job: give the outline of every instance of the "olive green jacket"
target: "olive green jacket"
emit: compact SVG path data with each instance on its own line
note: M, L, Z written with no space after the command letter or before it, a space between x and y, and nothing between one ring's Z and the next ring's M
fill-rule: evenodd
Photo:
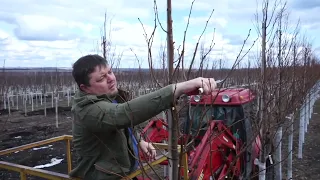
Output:
M81 91L77 92L74 98L72 107L73 119L72 131L73 135L73 142L74 150L79 157L77 165L69 175L73 177L79 177L85 179L95 180L106 179L121 179L119 175L123 176L128 175L134 162L134 158L132 155L132 142L128 134L128 128L139 124L149 119L172 106L174 98L173 91L173 85L169 85L159 90L139 97L128 101L128 94L121 90L116 98L118 104L112 103L112 99L105 95L99 96L87 94ZM118 174L117 177L114 173Z

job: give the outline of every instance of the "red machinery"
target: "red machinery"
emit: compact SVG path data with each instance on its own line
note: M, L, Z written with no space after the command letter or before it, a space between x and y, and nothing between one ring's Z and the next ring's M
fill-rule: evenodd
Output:
M214 91L211 95L193 95L188 97L189 105L187 109L188 113L183 119L180 129L182 133L178 144L184 144L189 157L188 162L190 180L202 179L206 180L213 179L221 180L222 179L249 179L250 175L257 171L253 161L259 156L260 146L260 140L259 136L254 136L252 128L252 118L253 108L256 107L254 94L249 89L242 88L222 89ZM142 133L147 141L156 142L168 141L167 123L162 119L152 120L144 129ZM167 162L161 164L166 166Z

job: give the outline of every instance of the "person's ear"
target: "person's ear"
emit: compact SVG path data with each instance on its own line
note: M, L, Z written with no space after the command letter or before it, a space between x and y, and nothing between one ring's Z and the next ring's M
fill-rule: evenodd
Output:
M80 90L85 91L83 92L89 93L89 90L87 86L83 84L80 85Z

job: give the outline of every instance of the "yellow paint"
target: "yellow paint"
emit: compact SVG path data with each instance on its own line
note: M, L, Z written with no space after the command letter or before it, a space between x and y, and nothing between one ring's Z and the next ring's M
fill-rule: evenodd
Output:
M39 169L34 168L4 161L0 161L0 169L4 169L19 172L21 180L26 180L28 175L37 176L35 177L40 177L51 180L81 180L78 178L73 178L65 174ZM66 145L67 163L68 172L72 171L72 167L71 150L70 143L73 137L69 135L60 136L40 141L24 145L3 150L0 151L0 155L7 155L14 152L28 149L36 147L41 146L63 140L66 141ZM152 167L157 165L166 160L167 160L167 156L163 155L161 157L145 165L140 169L132 173L128 176L123 179L130 179L137 176L143 172L141 171L146 171ZM187 154L185 153L182 158L182 162L184 170L184 178L188 180L188 169ZM155 148L168 150L169 148L168 144L162 143L152 143ZM179 145L177 146L178 152L181 150L181 146Z
M13 171L21 173L20 174L20 178L21 180L25 180L27 179L27 175L31 175L33 176L40 177L51 180L81 180L78 178L72 178L65 174L39 169L13 163L2 161L0 161L0 169L4 169ZM63 135L65 136L60 136L40 141L20 146L7 149L0 151L0 156L3 155L7 155L14 152L33 148L35 147L44 145L64 140L67 141L67 149L66 147L67 154L68 168L68 172L70 172L72 167L71 164L71 158L70 141L72 140L72 136L68 135Z
M204 176L203 170L202 170L200 175L198 179L198 180L202 180Z

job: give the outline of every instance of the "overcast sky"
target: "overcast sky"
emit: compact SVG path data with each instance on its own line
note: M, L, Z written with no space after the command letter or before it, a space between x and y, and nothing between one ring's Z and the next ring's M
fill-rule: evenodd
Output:
M153 29L154 21L153 0L120 0L116 1L106 0L68 0L64 1L54 0L0 0L0 62L2 67L4 59L7 67L71 67L73 62L83 55L90 53L101 53L99 46L105 11L107 15L107 30L111 34L109 39L112 43L112 51L117 54L122 53L121 67L138 67L138 62L135 57L135 53L144 67L148 67L147 58L147 45L143 33L143 29L138 19L140 18L149 37ZM190 59L197 41L212 10L215 9L203 38L208 46L211 41L216 27L214 38L215 46L211 54L212 61L222 58L226 60L226 64L231 64L235 59L250 29L252 29L248 44L244 47L247 49L257 37L255 26L254 14L256 13L258 0L222 0L218 1L206 0L196 0L194 5L186 40L186 59ZM320 46L320 41L316 32L320 32L320 16L316 13L320 11L320 0L289 0L287 8L290 14L292 29L300 17L301 23L301 29L311 41L316 51ZM184 31L191 3L191 0L173 0L173 7L174 39L176 48L182 44ZM165 46L166 35L158 25L154 39L152 52L154 60L159 58L161 44ZM166 29L166 1L158 1L159 16L162 24ZM251 52L256 53L258 49L254 48ZM159 61L155 60L155 64L160 65ZM258 12L261 16L261 7Z

